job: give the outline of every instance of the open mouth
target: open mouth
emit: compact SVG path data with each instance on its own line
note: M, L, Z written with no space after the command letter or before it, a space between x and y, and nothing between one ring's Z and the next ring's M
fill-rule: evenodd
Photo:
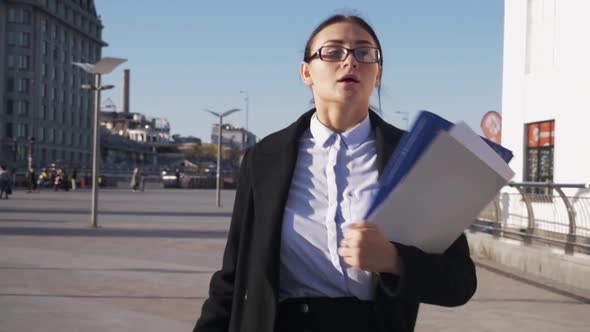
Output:
M349 83L360 83L360 81L353 75L346 75L344 76L338 80L338 82Z

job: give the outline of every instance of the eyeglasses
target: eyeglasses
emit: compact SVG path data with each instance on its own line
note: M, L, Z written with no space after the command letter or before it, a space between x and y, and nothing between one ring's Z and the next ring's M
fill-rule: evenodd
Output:
M352 49L347 48L339 46L323 46L315 53L311 55L308 59L308 61L318 57L323 61L330 62L339 62L343 61L347 58L350 53L352 53L355 59L360 63L370 64L375 63L379 63L381 59L380 49L373 47L360 47Z

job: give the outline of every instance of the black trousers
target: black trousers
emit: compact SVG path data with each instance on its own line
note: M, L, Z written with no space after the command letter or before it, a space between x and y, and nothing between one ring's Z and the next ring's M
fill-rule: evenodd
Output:
M374 302L370 301L362 301L354 297L332 298L300 298L288 299L280 303L275 326L275 332L317 332L322 331L329 332L333 331L338 332L384 332L382 326L382 318L378 314L377 308Z

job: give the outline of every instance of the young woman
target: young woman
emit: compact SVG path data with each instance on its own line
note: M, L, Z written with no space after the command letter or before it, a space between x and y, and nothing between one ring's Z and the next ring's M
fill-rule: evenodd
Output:
M301 67L301 77L312 91L316 108L306 113L290 126L269 136L247 151L243 161L222 268L211 277L210 292L194 330L199 332L212 331L413 331L420 302L448 306L462 305L470 299L476 288L475 270L464 234L443 254L428 254L417 248L389 242L375 225L361 219L378 187L379 176L404 132L385 122L369 108L370 96L381 84L383 57L380 43L373 29L362 19L356 16L335 15L322 22L309 37Z

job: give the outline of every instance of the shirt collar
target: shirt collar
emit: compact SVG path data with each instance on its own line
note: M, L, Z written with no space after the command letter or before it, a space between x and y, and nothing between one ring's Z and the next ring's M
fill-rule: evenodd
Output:
M369 116L367 115L362 121L352 128L340 134L340 135L347 147L354 149L359 145L365 141L370 134L372 130ZM318 144L325 147L330 139L330 138L336 133L320 122L315 112L311 118L310 127L311 134ZM332 139L329 144L333 143Z

